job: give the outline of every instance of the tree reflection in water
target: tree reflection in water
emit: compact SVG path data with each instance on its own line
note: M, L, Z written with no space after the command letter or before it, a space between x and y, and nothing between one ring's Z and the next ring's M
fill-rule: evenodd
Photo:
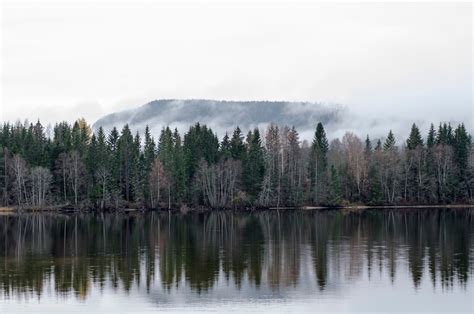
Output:
M457 285L464 287L470 279L473 247L473 210L406 209L402 210L372 210L357 212L331 211L268 211L245 213L226 211L183 215L154 212L134 215L112 214L84 214L72 216L53 214L0 215L0 289L4 295L41 294L52 285L56 294L65 296L73 292L80 298L86 298L92 284L130 291L134 285L149 292L159 286L167 291L185 284L197 293L204 293L215 286L220 278L240 290L244 279L256 288L263 286L274 291L299 285L303 269L311 268L313 277L304 279L315 282L321 291L342 281L368 280L382 271L390 275L392 284L396 284L397 271L407 265L415 289L419 286L424 272L428 273L434 286L440 284L444 289Z

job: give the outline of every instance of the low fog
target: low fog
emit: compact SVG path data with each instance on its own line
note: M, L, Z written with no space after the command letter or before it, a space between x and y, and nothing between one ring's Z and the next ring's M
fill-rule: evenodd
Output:
M353 132L363 139L368 134L372 139L385 137L390 129L394 132L399 144L403 142L408 135L412 123L416 123L424 133L428 132L430 123L438 124L445 121L454 124L463 122L467 124L468 128L472 126L469 119L464 121L451 119L443 120L428 120L429 114L427 113L425 118L420 117L413 119L391 113L357 112L342 104L328 104L320 103L298 102L246 101L223 101L195 99L191 100L156 100L139 107L110 114L103 117L93 124L93 128L96 132L99 127L103 127L108 134L115 125L119 130L127 123L133 131L143 134L146 126L148 125L154 138L158 138L162 128L167 126L178 129L182 134L188 130L190 126L198 122L210 126L221 139L225 133L231 134L237 125L243 130L244 134L251 129L258 128L263 132L271 122L280 125L295 126L300 134L300 139L311 141L314 135L316 124L321 121L324 125L329 139L340 138L348 131Z
M244 108L238 106L227 112L221 109L217 100L290 102L274 114L275 122L297 126L303 138L311 138L315 123L329 113L336 113L326 122L329 137L340 136L346 131L352 131L362 137L368 133L375 137L383 136L392 128L399 139L405 137L411 124L417 122L425 135L431 122L447 121L453 124L464 122L469 130L473 131L472 3L242 3L238 4L206 3L187 4L163 1L119 1L97 0L92 3L74 1L65 3L42 1L6 0L2 2L1 41L1 121L35 121L39 118L45 125L65 120L72 122L81 116L92 123L107 115L127 109L132 111L118 115L117 126L129 122L135 130L141 130L147 122L152 126L156 136L166 123L183 131L196 119L208 124L221 136L238 124L244 129L257 126L262 128L274 118L270 116L261 117L251 109L245 117L240 117ZM132 119L142 110L137 108L155 99L214 99L209 113L186 116L189 107L177 100L163 113Z

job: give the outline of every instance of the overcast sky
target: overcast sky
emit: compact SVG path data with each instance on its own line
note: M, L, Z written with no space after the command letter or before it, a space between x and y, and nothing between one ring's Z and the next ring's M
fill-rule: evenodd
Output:
M92 123L103 114L140 105L155 99L166 98L195 98L241 100L279 100L337 102L360 114L409 119L415 121L430 119L435 122L442 120L464 121L472 128L473 110L472 3L446 4L386 4L381 3L349 4L230 4L172 4L130 1L117 4L107 1L67 3L2 1L1 76L2 98L0 120L40 119L46 123L83 116Z

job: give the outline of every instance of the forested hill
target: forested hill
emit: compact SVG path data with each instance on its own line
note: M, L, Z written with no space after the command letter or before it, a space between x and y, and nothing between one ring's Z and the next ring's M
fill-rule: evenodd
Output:
M302 133L314 129L316 121L321 121L327 128L331 129L331 124L340 123L345 113L345 109L338 105L324 105L320 103L303 102L263 101L223 101L194 99L192 100L156 100L137 108L132 109L107 115L95 122L93 126L94 131L103 126L105 132L109 132L113 127L121 128L127 123L132 130L143 132L148 124L152 134L158 136L162 128L168 126L173 129L176 127L182 132L186 131L189 127L197 122L208 125L222 137L226 131L231 132L237 126L244 130L252 129L256 127L264 127L270 123L283 124L294 126Z

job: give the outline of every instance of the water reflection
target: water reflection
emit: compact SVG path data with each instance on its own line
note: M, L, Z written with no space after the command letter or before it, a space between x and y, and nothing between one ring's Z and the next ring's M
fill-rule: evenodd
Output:
M401 272L411 278L413 289L417 290L424 275L429 277L433 287L445 290L454 286L464 288L471 282L474 247L474 210L406 210L391 211L374 210L359 212L325 211L319 212L300 211L239 213L218 212L182 215L152 212L144 215L101 214L97 215L45 215L29 214L0 216L0 290L5 298L34 294L40 298L50 288L56 296L67 298L73 293L80 299L87 299L91 286L128 292L135 287L149 294L158 289L170 292L186 287L198 295L209 292L222 280L226 286L236 291L243 289L244 283L253 288L276 292L289 290L312 282L320 293L351 282L366 281L383 273L388 273L391 285L397 285L397 273Z

